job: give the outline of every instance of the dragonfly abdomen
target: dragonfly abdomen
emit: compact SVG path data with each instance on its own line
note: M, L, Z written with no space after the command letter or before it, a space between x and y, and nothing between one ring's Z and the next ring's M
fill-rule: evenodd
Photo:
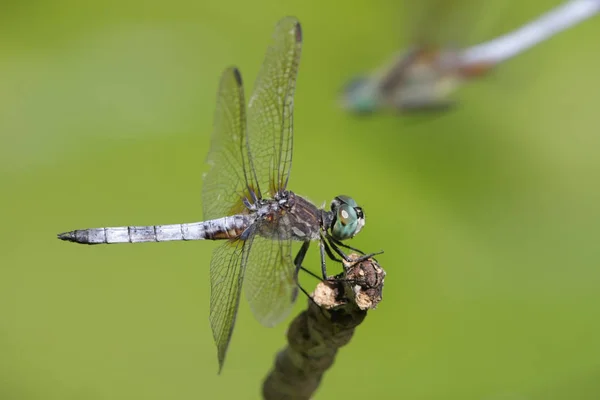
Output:
M251 223L248 215L237 215L201 222L166 225L109 227L78 230L58 234L58 239L84 244L100 244L131 243L200 240L220 240L237 238Z

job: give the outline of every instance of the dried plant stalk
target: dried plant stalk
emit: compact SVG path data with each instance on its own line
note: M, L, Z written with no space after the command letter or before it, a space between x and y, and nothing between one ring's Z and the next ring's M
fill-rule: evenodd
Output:
M263 384L263 398L270 400L292 400L309 399L318 387L324 374L333 364L339 348L349 343L357 326L363 322L369 309L374 309L381 300L384 281L385 271L371 258L360 262L344 263L344 272L330 280L319 283L308 302L308 307L291 322L287 334L288 345L276 355L275 364ZM352 253L351 258L355 260L360 257Z

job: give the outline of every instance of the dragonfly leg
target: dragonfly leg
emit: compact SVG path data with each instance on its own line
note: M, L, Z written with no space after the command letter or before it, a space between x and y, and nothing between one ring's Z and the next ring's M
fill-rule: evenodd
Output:
M360 263L368 259L377 255L383 254L384 252L382 249L381 251L373 253L367 254L365 254L360 257L353 260L352 261L352 266L356 264Z
M319 276L311 271L302 266L301 265L300 270L301 270L311 276L319 280L319 281L323 281L323 278Z
M352 265L357 264L379 254L383 254L383 250L373 253L366 254L359 250L345 245L337 240L327 235L327 240L332 249L337 253L347 262L352 263ZM351 250L357 251L363 255L358 258L354 259L349 257L338 247L339 243L341 246Z
M310 298L310 301L316 304L314 300L310 294L298 283L297 285L298 287L309 300Z
M342 242L332 237L328 237L329 240L334 243L338 246L354 251L361 254L362 255L366 254L365 253L359 249L355 248L345 244Z
M296 256L294 260L294 264L296 268L295 271L295 280L298 287L311 302L317 306L322 313L324 313L320 305L316 303L312 296L300 285L298 278L298 274L300 270L301 270L318 279L321 281L322 279L312 272L303 267L302 263L310 245L309 241L304 242L301 248Z
M328 277L326 263L326 254L331 260L342 263L342 260L335 257L328 245L326 241L322 239L319 244L320 248L321 264L321 268L323 280L328 280Z
M310 245L310 240L303 243L301 248L294 259L295 270L294 277L296 284L301 291L309 298L313 301L312 297L310 295L300 284L298 278L299 271L302 270L319 279L319 277L302 266L302 263L304 259Z
M373 253L365 254L363 252L344 245L344 247L358 251L363 255L359 258L353 259L347 256L338 246L338 241L327 235L327 239L329 242L329 244L334 251L343 258L347 262L352 264L350 265L354 265L364 261L376 255L383 254L383 251Z
M294 278L298 283L298 274L300 269L305 269L302 267L302 263L305 257L307 252L310 245L310 241L305 241L302 245L295 258L294 259L294 263L295 269Z
M332 248L344 261L348 262L352 262L353 260L340 249L335 242L331 241L331 237L327 237L328 246L325 242L325 247L328 253L329 257L333 259L334 260L341 262L341 260L335 258L335 256L330 252ZM331 249L328 247L331 246Z
M298 285L300 289L308 298L319 310L322 315L326 318L329 319L330 317L323 307L314 300L314 299L302 286ZM309 272L303 268L302 269L307 272Z
M342 263L342 259L337 258L333 253L330 247L328 247L332 244L328 242L325 237L322 236L320 242L322 263L326 262L325 261L325 256L324 258L325 252L329 258L333 261L337 262ZM342 252L337 249L336 248L336 252L341 255L344 260L346 260L347 256Z

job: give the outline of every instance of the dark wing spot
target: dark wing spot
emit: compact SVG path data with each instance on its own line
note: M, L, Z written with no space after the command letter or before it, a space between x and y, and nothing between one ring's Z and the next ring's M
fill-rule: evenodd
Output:
M300 22L297 22L295 27L296 29L296 41L297 43L301 43L303 38L301 24L300 26Z
M243 84L241 74L238 68L236 67L234 67L233 70L234 78L236 79L236 83L241 87Z

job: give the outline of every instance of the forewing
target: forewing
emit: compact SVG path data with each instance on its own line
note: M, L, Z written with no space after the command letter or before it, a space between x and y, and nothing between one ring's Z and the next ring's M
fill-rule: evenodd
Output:
M205 177L202 194L204 219L213 219L242 212L243 208L242 199L247 196L248 189L253 187L250 162L248 158L246 142L246 112L243 85L240 73L236 68L231 67L225 70L221 77L217 98L217 103L214 118L214 126L211 141L211 146L207 158L210 168Z
M291 240L274 240L255 235L252 240L252 245L244 253L242 262L246 269L245 294L256 319L265 326L271 327L282 321L290 312L297 295L297 288L294 276L294 267L291 256Z
M239 305L240 295L244 274L244 270L240 262L243 255L244 241L237 240L232 242L228 241L214 250L210 266L211 291L210 304L210 322L216 346L218 351L219 371L221 371L232 334Z
M301 25L295 17L286 17L277 24L271 44L268 48L250 100L248 110L249 148L260 189L264 195L267 190L272 194L286 188L292 161L293 133L293 105L297 74L300 60L302 41Z
M483 15L483 8L487 3L480 0L426 0L418 2L404 1L406 13L405 17L408 37L412 41L411 45L428 46L443 45L465 45L470 35L474 30L474 26Z

